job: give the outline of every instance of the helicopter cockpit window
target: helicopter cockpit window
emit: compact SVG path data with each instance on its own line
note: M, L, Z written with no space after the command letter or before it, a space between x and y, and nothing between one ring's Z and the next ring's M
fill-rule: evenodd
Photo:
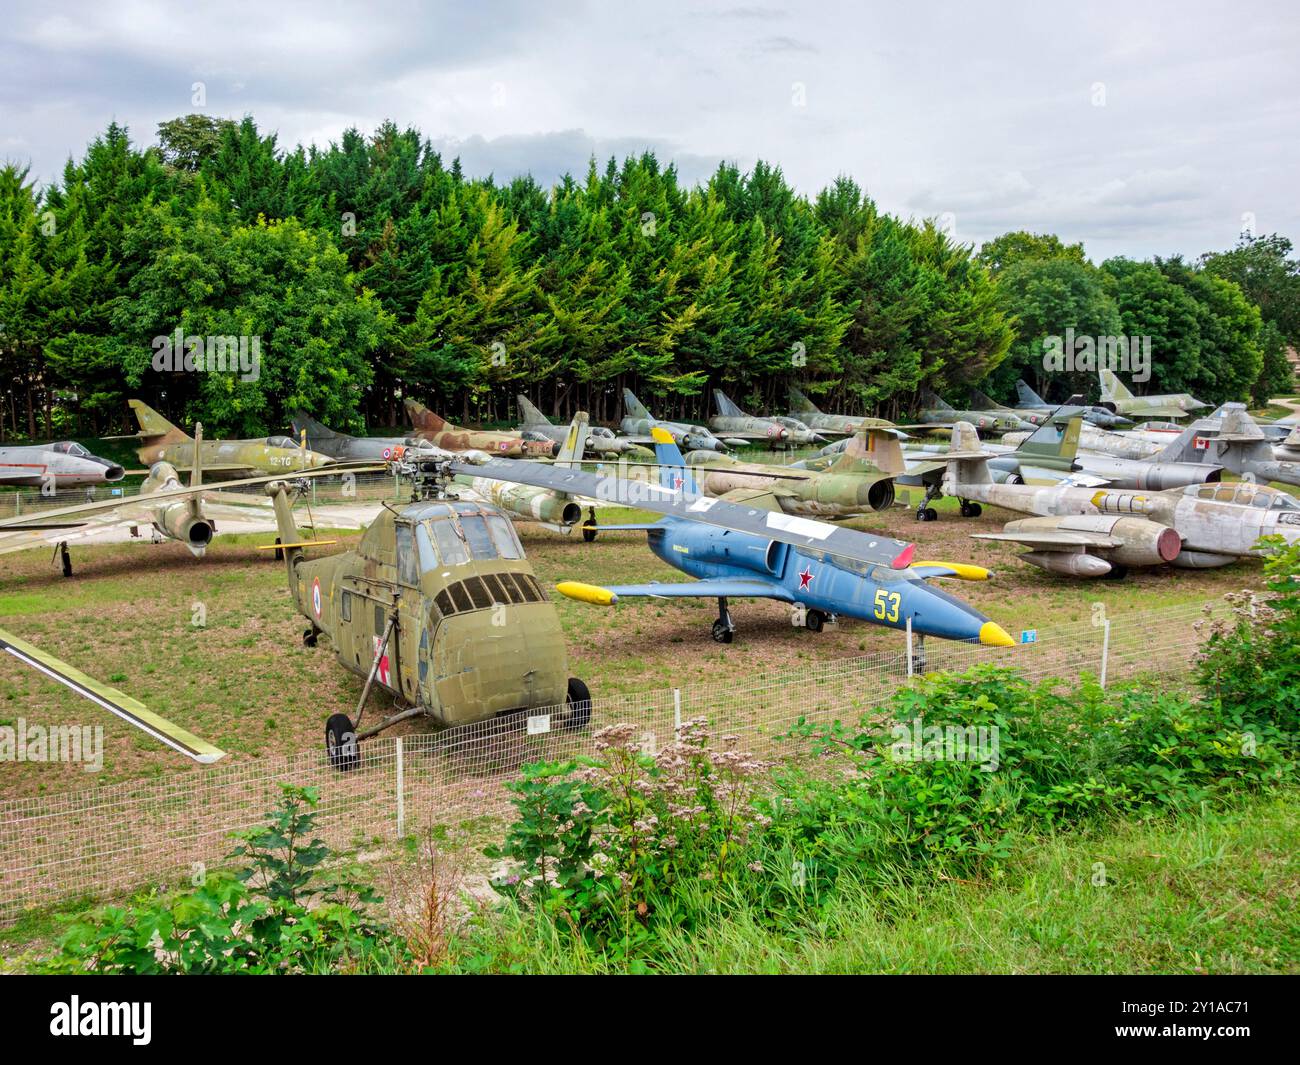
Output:
M523 557L523 552L512 525L503 515L488 515L486 521L500 557L504 559L515 560Z
M469 553L464 542L460 538L452 521L445 519L429 521L427 525L431 532L443 565L452 566L459 565L469 561Z
M414 542L412 526L404 522L400 522L395 525L398 569L398 578L400 582L409 586L416 586L419 582L419 567Z
M438 558L429 535L426 523L415 526L415 534L418 553L418 564L420 572L429 572L436 569L438 565Z
M460 523L473 556L477 560L491 560L497 558L497 552L483 516L461 514Z

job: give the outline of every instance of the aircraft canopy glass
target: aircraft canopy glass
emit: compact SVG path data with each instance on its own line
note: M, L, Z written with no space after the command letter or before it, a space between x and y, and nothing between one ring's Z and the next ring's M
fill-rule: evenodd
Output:
M50 445L50 449L56 452L78 457L87 456L91 453L85 447L74 441L61 441Z
M439 565L454 566L463 564L471 560L488 561L498 559L517 560L525 555L511 524L503 515L475 504L456 502L433 502L405 512L417 520L420 533L417 538L421 569L431 569Z

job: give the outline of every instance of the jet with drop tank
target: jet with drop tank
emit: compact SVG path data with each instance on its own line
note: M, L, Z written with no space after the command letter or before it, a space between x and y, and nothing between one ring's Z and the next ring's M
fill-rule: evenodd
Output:
M1113 371L1102 367L1099 371L1101 393L1100 406L1113 412L1137 419L1180 419L1197 410L1206 409L1208 405L1186 393L1157 395L1140 397L1136 396L1124 385Z
M730 447L742 447L749 441L742 439L719 439L706 427L678 422L662 421L654 417L629 389L625 388L623 392L625 415L620 424L621 430L629 441L643 446L653 444L652 431L658 427L669 433L679 448L688 451L709 451L724 452Z
M717 414L710 418L709 427L716 434L728 440L735 439L750 443L764 444L773 449L799 447L827 441L798 418L780 416L768 417L753 416L744 411L719 389L713 389L713 395Z
M414 455L422 454L428 457L449 457L452 453L412 436L400 437L357 437L332 430L301 412L297 412L292 421L295 434L310 448L339 462L385 462L401 459L408 450Z
M524 438L543 439L563 444L568 436L569 427L553 424L525 395L517 394L517 399L521 420L517 430ZM596 455L649 454L648 450L626 438L616 436L611 429L601 426L591 426L588 421L584 449L586 453Z
M48 491L71 487L115 483L126 475L122 466L93 454L81 444L73 441L58 441L41 445L0 446L0 484L20 486L38 486Z
M200 461L206 475L211 481L320 468L335 462L330 457L297 445L286 436L273 436L258 440L225 440L217 439L197 441L140 400L134 399L128 401L140 427L140 433L120 439L139 439L137 455L148 467L164 461L182 473L190 470Z
M977 610L928 582L941 577L983 581L991 575L982 567L947 562L913 562L916 545L783 512L776 498L763 499L752 493L713 499L704 495L668 431L654 429L658 481L649 483L574 469L556 469L536 463L488 463L479 473L566 491L661 514L660 521L603 528L646 531L651 551L693 581L600 586L580 580L562 581L556 589L572 599L607 606L632 597L717 599L719 613L710 633L720 643L732 643L736 629L729 605L736 598L767 598L792 605L792 620L815 632L837 617L849 617L900 630L910 627L916 634L1005 646L1013 644L1006 631Z
M1134 423L1129 419L1101 407L1083 405L1082 395L1072 397L1065 402L1067 406L1080 405L1084 422L1104 429L1116 429L1130 426ZM1060 405L1048 404L1022 379L1016 381L1018 401L1015 412L1026 418L1031 414L1037 414L1046 417L1054 413Z
M553 440L527 439L518 433L463 429L450 423L415 400L408 398L403 403L413 427L412 437L449 452L477 451L500 457L521 458L552 458L560 446Z
M1262 536L1279 535L1292 544L1300 541L1300 500L1279 490L1251 483L1208 483L1153 492L1113 488L1041 487L995 483L988 470L989 452L982 450L975 427L961 422L955 429L943 486L945 494L990 504L1034 516L1009 522L1001 532L977 534L975 538L1018 543L1031 549L1021 560L1052 573L1081 577L1124 578L1130 567L1173 566L1183 568L1216 568L1258 553L1257 543Z

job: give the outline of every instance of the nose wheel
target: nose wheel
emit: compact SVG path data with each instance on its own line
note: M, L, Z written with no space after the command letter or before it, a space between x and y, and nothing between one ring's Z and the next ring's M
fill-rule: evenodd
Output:
M937 511L930 505L932 501L940 496L941 490L938 486L932 485L927 487L923 498L916 511L916 521L931 522L937 520L938 516Z
M734 642L735 627L728 609L726 597L718 598L719 617L712 625L711 636L717 643L728 644Z

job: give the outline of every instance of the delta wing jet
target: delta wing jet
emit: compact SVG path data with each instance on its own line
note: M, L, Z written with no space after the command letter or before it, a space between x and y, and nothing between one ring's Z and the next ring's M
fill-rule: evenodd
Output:
M1194 411L1206 408L1208 404L1198 400L1186 393L1137 397L1122 383L1114 372L1103 367L1099 371L1101 390L1101 406L1116 413L1143 419L1179 419Z
M550 440L528 440L516 433L463 429L450 423L415 400L408 398L403 403L414 428L412 436L449 452L477 451L500 457L524 457L547 458L554 457L559 445Z
M522 394L516 396L522 422L517 430L523 437L549 440L563 445L569 433L569 427L554 424ZM632 454L648 454L647 449L625 438L617 437L608 427L587 425L584 449L586 453L603 455Z
M622 393L626 414L619 425L628 440L639 445L650 445L654 443L652 433L655 428L661 428L670 434L678 447L687 451L701 450L723 452L730 446L743 446L749 441L740 439L724 440L715 437L709 429L702 426L660 420L654 417L629 389L625 388Z
M725 438L734 438L753 443L764 443L773 448L796 447L825 442L814 430L798 419L790 417L760 417L747 414L719 389L714 389L713 393L717 412L709 421L710 429Z

